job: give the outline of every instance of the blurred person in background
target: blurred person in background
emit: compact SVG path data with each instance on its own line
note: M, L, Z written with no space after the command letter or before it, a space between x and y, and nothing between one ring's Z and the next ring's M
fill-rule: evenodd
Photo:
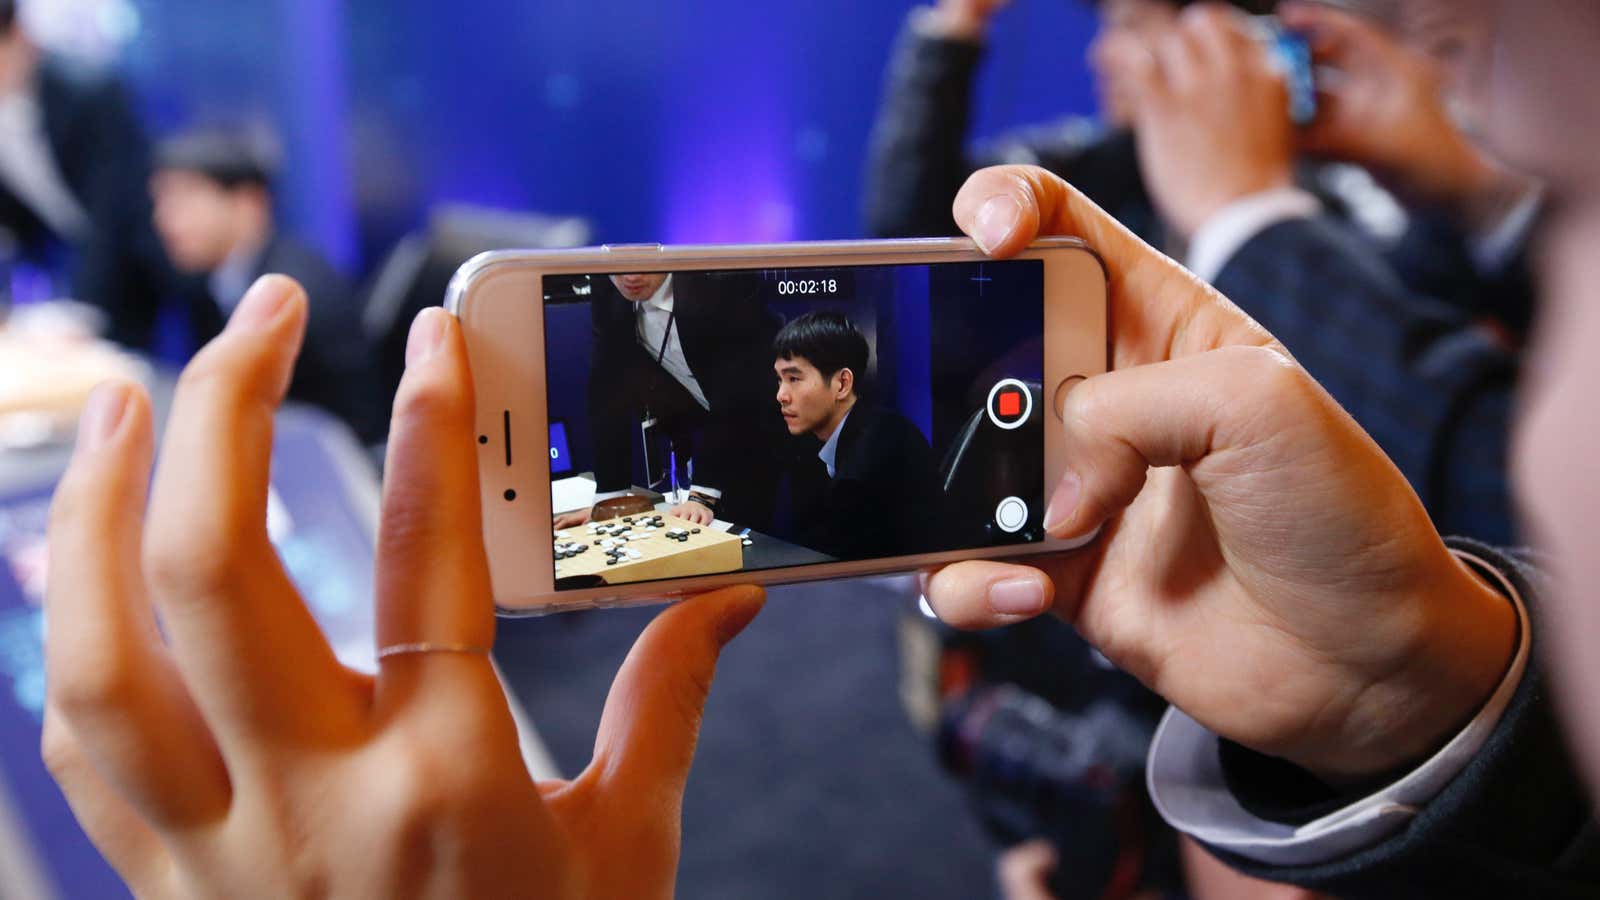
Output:
M174 266L183 274L179 291L191 338L197 346L219 334L228 316L257 278L266 273L288 274L305 287L311 301L305 346L288 395L293 399L317 405L345 419L365 440L381 439L386 398L378 396L370 349L364 340L355 296L347 282L318 251L281 231L276 220L272 185L278 163L276 145L255 129L197 128L168 137L157 146L154 174L149 181L156 229Z
M1287 26L1307 36L1324 77L1320 115L1296 137L1299 150L1314 157L1355 163L1370 173L1406 206L1408 228L1385 254L1410 290L1456 305L1495 329L1510 347L1521 346L1531 322L1535 292L1527 250L1545 209L1539 182L1502 163L1473 142L1469 132L1482 125L1467 120L1462 103L1452 102L1445 88L1447 68L1458 63L1462 42L1447 14L1391 0L1351 0L1342 6L1307 2L1286 4L1279 13Z
M1418 491L1440 530L1502 544L1515 543L1507 460L1512 399L1522 360L1497 330L1469 327L1484 316L1482 296L1493 292L1501 309L1520 309L1522 328L1532 304L1530 283L1487 279L1470 259L1439 254L1430 226L1420 225L1389 255L1347 215L1304 186L1296 171L1307 149L1370 167L1424 210L1417 222L1436 220L1447 202L1454 210L1443 218L1470 228L1466 210L1481 208L1496 253L1516 256L1528 237L1526 205L1498 198L1528 198L1533 183L1474 149L1448 112L1449 101L1435 60L1384 35L1375 22L1317 4L1293 3L1279 7L1285 22L1308 32L1326 77L1318 118L1302 130L1289 120L1284 79L1238 17L1218 4L1196 4L1165 24L1104 36L1097 55L1131 117L1141 177L1165 227L1186 249L1189 269L1215 285L1276 336L1382 446ZM1443 258L1448 277L1402 277L1402 270L1439 267Z
M1085 0L1100 12L1100 33L1088 52L1102 111L1102 120L1078 117L1018 130L969 150L974 86L992 22L1012 0L939 0L935 5L913 9L894 52L870 148L865 208L869 232L882 237L938 236L955 233L948 204L944 202L977 169L1001 163L1033 163L1068 178L1142 237L1160 247L1164 242L1161 226L1139 173L1132 132L1134 109L1117 79L1118 72L1100 63L1106 40L1167 27L1192 0ZM1232 4L1249 13L1269 13L1277 0L1237 0Z
M1506 471L1507 417L1518 362L1513 354L1478 355L1454 339L1463 308L1409 286L1357 219L1367 196L1332 191L1321 165L1305 161L1280 67L1243 21L1244 14L1271 12L1277 2L1195 3L1184 0L1103 0L1100 31L1089 51L1106 122L1079 119L1005 136L974 155L965 150L973 81L990 21L1006 4L1003 0L942 0L936 7L915 10L892 63L871 149L867 207L870 230L885 237L951 234L950 211L937 202L982 164L1033 163L1066 178L1141 237L1184 261L1266 325L1373 435L1419 492L1441 530L1507 544L1515 539ZM1185 103L1151 102L1140 75L1154 54L1185 57ZM1375 368L1351 363L1351 347L1405 363ZM1183 37L1183 19L1205 17L1209 43ZM1442 101L1413 90L1407 97L1424 113ZM1333 111L1372 117L1347 104L1334 104ZM1377 384L1373 370L1393 380Z
M151 345L159 304L170 274L150 223L150 207L146 187L149 171L149 150L126 92L115 79L43 52L20 27L16 0L0 0L0 221L12 259L23 259L54 277L54 292L98 306L108 316L111 338L141 350Z

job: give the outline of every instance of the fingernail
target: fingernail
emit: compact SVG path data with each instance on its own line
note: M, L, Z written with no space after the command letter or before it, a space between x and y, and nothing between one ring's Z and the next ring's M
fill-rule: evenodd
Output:
M1044 612L1047 602L1046 592L1040 580L1036 578L1017 578L992 584L988 592L988 603L993 612L1000 615L1019 616L1032 616Z
M741 633L754 619L765 606L765 593L759 589L749 590L750 596L742 598L743 602L735 603L724 614L716 629L716 637L719 645L725 646Z
M78 444L79 451L93 451L105 445L116 432L127 408L131 391L125 383L109 382L98 386L92 391L80 420Z
M1081 479L1074 473L1068 472L1060 480L1048 505L1044 519L1046 532L1053 533L1071 519L1079 503L1081 492Z
M422 311L415 319L409 333L406 351L406 364L408 368L424 363L435 355L442 346L446 334L448 312L441 308L430 308Z
M980 209L974 222L973 238L985 253L991 253L1008 239L1017 227L1021 217L1021 207L1014 197L1007 195L997 195L986 201Z
M229 320L228 328L250 331L263 329L274 321L294 293L295 283L283 276L266 275L257 280L242 299Z

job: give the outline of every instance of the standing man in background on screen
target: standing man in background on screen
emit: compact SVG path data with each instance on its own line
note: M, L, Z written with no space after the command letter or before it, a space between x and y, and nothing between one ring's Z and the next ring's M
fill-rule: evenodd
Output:
M675 500L673 514L705 526L718 518L761 529L771 524L776 489L778 421L764 387L768 382L768 349L779 324L745 276L726 278L700 273L642 273L598 278L591 308L594 341L588 392L589 417L595 460L597 502L629 492L633 484L635 452L652 440L651 454L676 453L680 475L691 459L693 468L689 497ZM588 512L558 516L557 528L587 522ZM652 458L653 469L671 461ZM651 423L647 438L641 425Z

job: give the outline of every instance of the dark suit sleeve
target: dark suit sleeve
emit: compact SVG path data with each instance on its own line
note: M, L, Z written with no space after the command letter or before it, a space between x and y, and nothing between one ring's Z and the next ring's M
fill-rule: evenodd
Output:
M878 237L913 237L955 235L951 204L964 179L980 165L968 159L964 149L969 127L973 79L982 54L979 44L924 37L909 22L898 40L887 75L884 97L873 131L866 182L866 215L869 232Z
M1440 530L1502 544L1514 543L1507 464L1511 406L1519 361L1457 309L1407 292L1376 252L1339 222L1323 217L1278 223L1254 238L1236 253L1216 280L1217 287L1276 336L1393 459L1424 502Z
M380 394L373 350L361 327L359 306L347 281L315 250L280 237L266 255L259 274L278 273L295 278L307 292L309 313L306 335L289 393L296 399L317 405L341 417L365 442L379 442L385 433L391 398Z
M1450 542L1507 573L1528 609L1535 639L1523 680L1492 736L1464 770L1399 833L1377 845L1322 865L1291 867L1264 866L1229 854L1218 855L1247 874L1356 898L1485 897L1600 898L1600 828L1594 818L1592 804L1563 739L1540 658L1539 576L1507 555L1471 541ZM1228 786L1243 806L1262 817L1289 823L1307 818L1293 810L1297 797L1280 772L1287 764L1237 753L1223 756ZM1324 797L1307 798L1305 804L1328 806Z
M601 296L590 303L594 340L587 400L597 491L604 492L624 490L632 485L632 445L635 421L630 417L631 406L626 393L629 387L627 372L631 354L626 325L617 318L614 298Z

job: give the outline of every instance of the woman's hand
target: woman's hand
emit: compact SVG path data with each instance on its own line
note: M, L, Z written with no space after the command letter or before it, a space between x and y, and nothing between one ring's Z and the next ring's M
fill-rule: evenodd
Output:
M253 287L224 332L183 372L146 511L153 438L149 403L140 390L120 383L100 387L85 415L78 449L53 504L48 600L48 699L43 754L86 831L137 893L144 897L423 896L657 897L671 894L678 857L681 798L719 649L751 620L762 603L757 589L729 589L665 610L642 635L613 684L589 768L572 782L535 784L525 769L505 696L486 652L404 653L383 658L375 678L339 664L268 543L265 521L273 412L285 392L306 321L306 295L291 280L269 276ZM441 309L420 315L410 337L407 372L395 404L377 557L378 645L435 644L488 648L495 637L492 599L481 533L469 373L458 323Z

